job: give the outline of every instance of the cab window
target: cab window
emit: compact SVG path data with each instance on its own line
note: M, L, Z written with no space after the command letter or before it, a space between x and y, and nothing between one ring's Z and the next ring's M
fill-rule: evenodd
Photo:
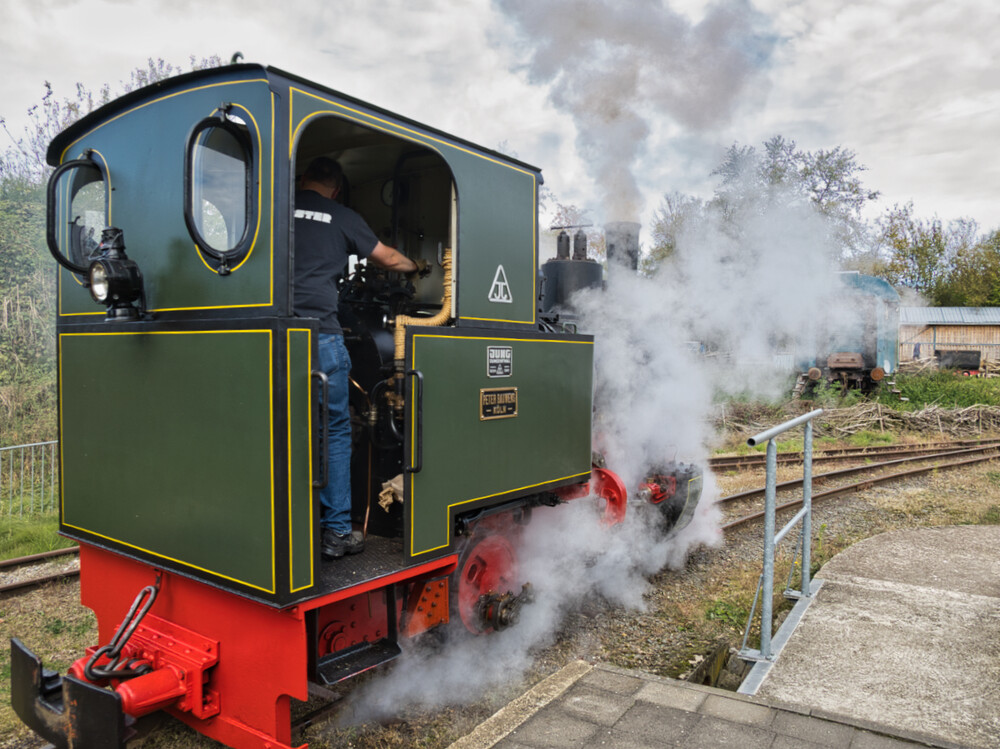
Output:
M94 251L99 244L102 230L109 225L109 192L105 175L94 161L84 158L66 164L53 175L49 205L54 214L51 221L49 243L57 257L70 261L66 266L79 273L84 272Z
M196 126L189 137L187 162L185 214L189 229L199 249L220 273L228 272L247 255L252 241L251 226L255 216L252 192L254 165L252 143L247 126L240 118L230 115L219 115L203 121Z

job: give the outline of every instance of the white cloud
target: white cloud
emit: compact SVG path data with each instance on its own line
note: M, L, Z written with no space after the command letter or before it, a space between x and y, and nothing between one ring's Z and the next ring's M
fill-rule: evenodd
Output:
M544 169L547 183L561 201L597 207L593 160L576 152L577 126L548 102L549 87L528 80L525 48L512 45L513 28L489 0L348 2L225 0L206 3L193 0L5 0L0 36L0 112L17 132L24 123L24 111L41 97L43 80L51 80L59 97L72 95L76 81L95 89L108 82L114 85L151 57L186 65L189 58L243 51L246 60L273 65L489 147L506 141L519 157ZM1000 54L997 6L988 0L847 0L755 0L779 40L764 76L738 94L728 123L711 130L680 126L676 117L656 116L662 101L638 105L649 117L650 136L637 158L637 181L647 218L665 191L710 191L709 174L724 147L735 141L755 146L778 132L806 149L848 147L869 167L866 184L883 192L885 204L913 200L921 215L972 216L989 229L1000 225L1000 167L992 156L1000 121L1000 88L994 68ZM709 43L658 71L668 83L715 69L719 57ZM664 1L686 25L702 23L712 4L702 0ZM573 43L586 51L607 25L598 20L589 26L578 21ZM614 6L634 12L640 3L618 2ZM712 102L694 97L687 106L708 107ZM731 0L717 4L734 8L744 4Z

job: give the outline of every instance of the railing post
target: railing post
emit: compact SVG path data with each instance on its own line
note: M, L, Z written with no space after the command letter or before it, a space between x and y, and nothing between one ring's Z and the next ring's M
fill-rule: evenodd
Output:
M761 624L761 656L766 659L771 658L771 636L773 609L774 548L776 491L776 445L773 438L768 440L766 451L766 479L765 502L763 568Z
M803 491L803 503L804 515L802 521L802 558L801 595L807 598L810 594L811 554L811 517L812 483L813 435L813 425L811 420L805 424L804 440Z

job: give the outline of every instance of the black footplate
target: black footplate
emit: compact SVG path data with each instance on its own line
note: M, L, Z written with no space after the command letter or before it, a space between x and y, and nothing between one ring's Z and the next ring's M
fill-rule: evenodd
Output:
M317 671L320 681L329 686L393 660L402 653L398 643L385 639L371 643L361 643L325 657L317 663Z

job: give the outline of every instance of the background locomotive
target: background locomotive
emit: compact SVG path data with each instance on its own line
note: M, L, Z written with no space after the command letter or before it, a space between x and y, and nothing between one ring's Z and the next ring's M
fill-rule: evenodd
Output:
M12 700L21 719L57 746L116 747L127 741L135 718L161 709L231 747L290 747L289 698L306 699L309 681L330 685L396 657L400 640L449 622L480 634L510 626L530 594L517 570L517 536L536 506L597 495L607 523L622 520L628 496L618 476L591 461L593 339L538 313L538 169L275 69L245 64L190 73L131 93L86 116L50 145L48 241L59 264L57 321L61 462L60 532L80 542L81 601L96 613L101 641L60 678L18 641L12 641ZM433 265L431 276L411 283L358 263L343 282L341 320L352 359L354 521L369 532L366 553L324 565L319 557L317 488L324 484L325 444L317 427L324 389L316 370L316 320L291 316L295 179L317 155L338 159L348 178L345 200L390 244ZM671 477L660 472L642 487L641 497L661 506L666 525L686 523L699 496L697 472Z
M843 287L843 292L835 296L837 307L829 317L827 328L821 335L820 348L816 355L799 363L800 381L816 382L822 380L840 385L845 388L859 388L866 392L873 390L886 377L898 369L899 296L889 283L882 279L853 272L843 272L838 274Z

